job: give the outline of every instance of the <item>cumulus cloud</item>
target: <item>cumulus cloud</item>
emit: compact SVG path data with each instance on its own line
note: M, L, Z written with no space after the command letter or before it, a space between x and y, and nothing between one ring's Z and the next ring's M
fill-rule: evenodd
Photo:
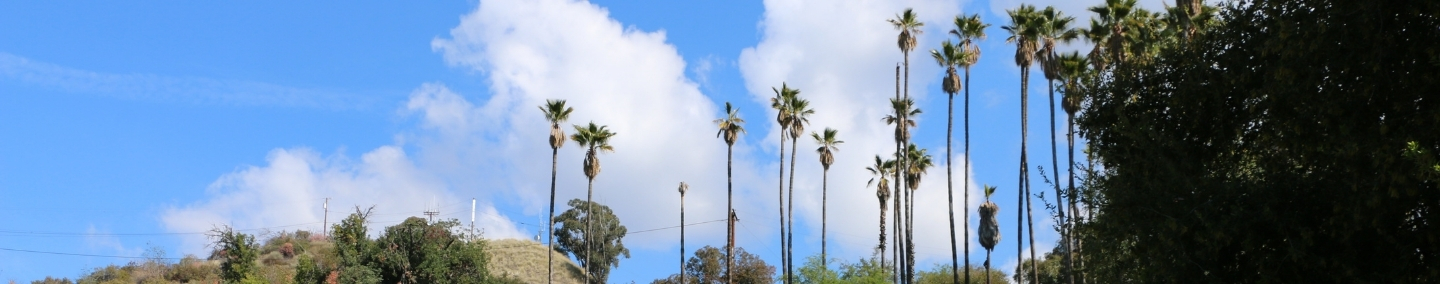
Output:
M893 129L879 120L888 112L888 99L895 96L895 68L903 59L895 43L897 32L885 21L907 7L919 12L920 20L927 23L919 40L919 46L932 46L945 39L949 21L965 3L950 1L766 1L766 14L761 23L762 41L742 52L739 65L753 99L765 105L782 82L800 90L816 110L807 131L832 127L838 129L843 143L829 174L829 228L833 244L839 243L840 256L869 255L875 244L879 210L873 188L864 188L870 174L864 170L877 154L887 158L894 153ZM916 192L915 235L918 263L928 263L949 259L949 221L945 178L944 145L919 145L928 148L937 161ZM796 181L797 217L804 224L819 226L821 170L813 155L814 143L807 137L802 137ZM928 100L945 100L943 95L933 96L925 91L940 71L921 47L911 54L910 95L923 104ZM963 228L963 211L973 212L983 198L972 179L970 196L963 195L963 176L973 172L957 164L954 177L956 228ZM921 124L943 124L944 111L927 110L927 115L919 118ZM766 150L778 149L779 133L772 129L767 134ZM979 251L979 244L963 230L958 237L971 241L972 251ZM957 146L952 160L962 165L966 158ZM966 198L970 199L970 208L962 208ZM889 220L886 227L894 227L893 220ZM979 221L977 216L972 216L972 224ZM774 111L769 109L767 117L773 117Z
M325 157L309 149L276 149L270 153L265 166L251 166L222 176L207 188L208 200L166 209L161 218L166 229L175 232L203 232L220 225L255 233L302 229L320 232L325 212L321 206L324 198L329 198L329 223L333 224L355 210L355 205L364 208L375 207L370 228L373 232L411 216L419 216L421 212L455 204L455 196L443 181L414 164L398 146L383 146L362 155L358 161L340 155ZM518 237L523 235L505 218L488 218L477 224L492 236ZM191 235L182 239L182 250L189 252L200 252L209 241L202 236ZM448 214L449 217L460 219L460 214Z

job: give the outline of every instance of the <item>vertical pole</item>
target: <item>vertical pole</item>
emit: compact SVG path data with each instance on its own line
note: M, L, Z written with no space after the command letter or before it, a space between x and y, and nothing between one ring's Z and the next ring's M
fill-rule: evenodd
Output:
M475 219L476 203L476 199L472 197L472 211L470 220L471 218L470 230L471 238L474 238L474 227Z
M322 219L322 235L328 235L328 199L330 198L326 197L324 202L322 206L322 208L324 212L324 219Z

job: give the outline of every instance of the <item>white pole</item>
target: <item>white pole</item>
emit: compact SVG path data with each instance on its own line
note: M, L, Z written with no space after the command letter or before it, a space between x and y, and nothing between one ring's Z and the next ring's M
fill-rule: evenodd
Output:
M322 220L322 235L328 235L328 199L330 198L326 197L324 202L322 206L322 208L324 212L324 216Z
M472 197L472 212L470 218L471 216L471 228L470 232L473 239L474 233L475 214L476 206L476 199Z

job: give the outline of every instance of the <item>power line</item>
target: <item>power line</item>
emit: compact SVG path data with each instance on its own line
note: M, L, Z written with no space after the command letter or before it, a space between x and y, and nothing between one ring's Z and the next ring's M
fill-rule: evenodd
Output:
M630 234L636 234L641 233L661 230L668 229L678 228L681 226L669 226L671 227L666 227L639 231L627 233ZM716 220L687 224L684 226L691 226L701 224L712 223L716 222L725 221L725 218Z
M118 256L85 254L72 253L56 252L40 251L16 249L4 248L0 248L0 250L8 251L32 253L44 254L61 255L73 256L96 257L118 258L133 259L158 259L177 260L181 260L182 258L151 257Z

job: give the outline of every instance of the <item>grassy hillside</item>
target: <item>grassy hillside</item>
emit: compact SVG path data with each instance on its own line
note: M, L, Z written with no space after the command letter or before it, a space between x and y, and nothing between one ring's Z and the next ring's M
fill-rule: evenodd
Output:
M491 256L489 271L494 275L506 275L520 280L525 283L544 283L546 279L546 253L553 254L556 265L554 283L583 283L583 277L580 268L570 259L564 255L547 249L544 244L529 240L513 239L505 239L503 240L490 240L487 248Z

